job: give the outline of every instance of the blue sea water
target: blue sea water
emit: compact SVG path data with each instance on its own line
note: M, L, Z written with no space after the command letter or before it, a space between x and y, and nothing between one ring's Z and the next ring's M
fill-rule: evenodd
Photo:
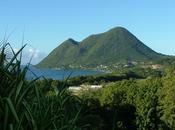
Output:
M29 66L29 71L27 73L26 78L30 80L31 79L33 79L37 77L41 77L42 79L42 77L49 78L57 80L61 80L69 77L81 76L90 75L100 74L104 72L99 71L89 70L61 70L45 69L38 69L32 66L30 68Z

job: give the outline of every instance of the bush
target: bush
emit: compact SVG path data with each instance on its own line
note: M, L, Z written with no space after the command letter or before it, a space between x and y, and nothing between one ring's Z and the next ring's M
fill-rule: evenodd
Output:
M49 92L44 85L48 85L47 81L42 81L47 83L45 83L40 86L40 84L36 82L37 78L31 81L27 81L25 78L27 72L30 66L27 66L21 69L21 64L20 57L22 50L25 46L24 46L15 54L13 50L9 44L4 44L0 50L0 130L8 130L6 129L14 130L31 130L31 129L35 130L42 129L40 130L48 129L46 130L52 129L69 130L80 129L77 122L80 116L81 107L80 109L79 101L76 97L72 96L67 92L66 88L60 86L56 86L57 88L57 93L49 95ZM12 57L7 59L9 51ZM9 50L10 47L10 52ZM51 86L46 86L49 87Z

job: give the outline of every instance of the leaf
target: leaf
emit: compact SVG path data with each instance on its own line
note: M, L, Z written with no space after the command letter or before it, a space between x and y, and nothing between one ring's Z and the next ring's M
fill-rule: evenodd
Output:
M22 81L20 81L19 86L18 84L16 92L15 95L16 93L15 97L15 101L17 101L17 99L21 90L22 87L24 82Z
M19 123L19 118L17 113L12 102L10 98L6 98L7 103L16 121Z

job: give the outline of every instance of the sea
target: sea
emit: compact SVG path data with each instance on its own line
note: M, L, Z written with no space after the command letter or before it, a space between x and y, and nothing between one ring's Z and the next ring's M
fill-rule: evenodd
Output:
M93 70L62 70L46 69L40 69L33 67L35 66L30 66L28 71L26 75L26 79L30 80L32 79L36 79L34 78L40 77L41 79L44 78L58 80L62 80L70 77L83 76L92 75L101 74L105 72Z

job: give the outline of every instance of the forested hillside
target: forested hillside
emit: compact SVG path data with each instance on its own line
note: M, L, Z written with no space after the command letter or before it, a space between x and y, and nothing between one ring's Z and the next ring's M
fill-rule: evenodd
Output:
M127 63L128 61L139 62L151 62L156 61L160 59L165 56L154 51L143 43L138 39L130 32L126 29L122 27L116 27L104 33L89 36L82 41L78 42L72 39L67 40L61 44L56 48L43 60L37 65L37 67L42 68L79 68L83 67L87 68L90 67L94 67L94 68L101 65L107 65L105 66L113 65L119 63Z

